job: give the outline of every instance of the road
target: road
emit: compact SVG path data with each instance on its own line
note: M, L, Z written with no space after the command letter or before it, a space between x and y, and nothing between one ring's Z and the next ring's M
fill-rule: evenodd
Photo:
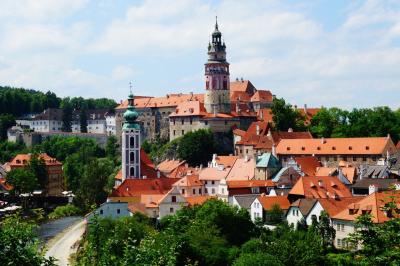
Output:
M53 257L57 259L56 264L60 266L65 266L69 265L68 262L70 255L76 251L73 245L80 239L83 234L85 230L85 219L79 222L74 224L70 228L56 236L54 239L49 241L48 246L48 250L46 253L46 257Z

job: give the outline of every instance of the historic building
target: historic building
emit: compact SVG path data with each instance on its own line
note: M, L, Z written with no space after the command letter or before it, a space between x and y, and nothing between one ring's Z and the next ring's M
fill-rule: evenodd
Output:
M157 138L164 138L172 140L183 135L188 132L203 128L207 128L216 133L225 133L230 131L235 128L247 129L251 123L257 119L257 111L263 108L271 107L274 95L268 90L257 90L250 81L237 78L234 82L230 82L229 64L226 59L226 46L222 39L222 35L216 22L215 28L212 34L212 38L208 46L208 58L205 64L205 94L196 94L192 93L186 94L179 93L175 94L169 94L164 97L135 96L135 107L139 115L138 120L141 125L143 139L144 138L151 140ZM122 125L124 120L123 115L128 105L128 101L123 101L116 109L116 135L121 137Z

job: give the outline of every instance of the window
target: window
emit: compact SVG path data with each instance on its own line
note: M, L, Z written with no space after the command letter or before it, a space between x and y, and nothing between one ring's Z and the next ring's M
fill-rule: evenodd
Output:
M170 213L173 213L174 211L175 210L171 207L170 209Z
M357 161L357 157L355 156L353 156L352 160L355 161Z
M260 191L259 187L252 187L251 190L252 194L256 194L260 193Z
M190 120L190 124L191 126L193 122L191 118Z
M184 196L185 192L185 189L182 189L181 191L181 195L182 193Z
M198 192L201 196L202 193L201 192L201 189L199 189Z
M120 214L120 209L117 209L117 214Z
M182 130L182 134L183 136L185 131L183 130Z
M135 141L134 137L130 137L130 147L134 147L135 143Z
M182 119L181 122L182 126L184 123L184 119Z
M130 170L130 176L132 177L136 176L135 175L134 167L131 167Z
M225 125L227 125L227 121L225 121Z
M134 158L135 158L134 152L130 152L130 162L133 163L134 162Z
M206 187L205 189L205 193L207 194L208 193L208 189Z
M214 185L215 183L215 181L211 181L211 184Z
M103 215L103 210L100 210L100 215Z
M176 131L174 129L173 131L173 135L175 136L176 135Z
M193 196L194 195L196 194L196 190L194 188L192 191Z
M216 189L212 188L212 194L215 194L215 190Z
M208 125L208 121L205 121L205 125Z
M171 196L171 202L176 202L176 196Z
M225 79L223 82L223 89L225 89L226 91L227 87L227 82Z
M341 247L342 243L342 240L341 239L337 239L337 246L340 247Z
M221 194L224 194L224 188L221 189Z

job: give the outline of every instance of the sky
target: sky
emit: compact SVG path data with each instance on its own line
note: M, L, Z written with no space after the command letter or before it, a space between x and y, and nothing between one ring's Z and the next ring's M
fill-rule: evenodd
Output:
M266 89L298 106L356 108L387 105L393 108L400 108L400 0L279 0L254 0L250 1L220 0L146 0L142 1L116 0L0 0L0 85L35 89L43 91L51 90L60 96L107 97L119 101L127 96L132 81L134 95L164 96L168 93L204 93L203 71L207 56L207 45L214 27L216 14L227 48L227 59L230 64L231 80L238 78L248 79L259 89Z

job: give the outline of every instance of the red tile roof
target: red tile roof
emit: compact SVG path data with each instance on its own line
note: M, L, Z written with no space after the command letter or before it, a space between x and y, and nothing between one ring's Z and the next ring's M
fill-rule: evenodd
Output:
M309 176L315 176L317 171L317 168L322 166L321 165L317 158L313 156L306 156L304 157L295 157L294 159L304 173Z
M290 203L287 197L285 196L260 196L256 199L258 199L263 207L264 210L272 210L270 209L274 206L272 205L279 205L282 210L288 210L290 207Z
M222 156L220 155L216 157L216 161L218 164L219 165L223 165L225 167L231 167L235 164L236 160L240 157L231 155L229 156Z
M14 188L6 182L5 178L0 178L0 186L3 190L8 191L12 190Z
M200 205L204 204L207 200L212 199L217 197L210 196L206 196L202 195L204 196L197 196L187 197L185 198L189 205L189 206Z
M178 104L175 110L175 112L171 113L170 117L192 116L202 116L206 115L206 111L204 107L204 104L199 101L190 101L186 102L183 102Z
M344 154L355 155L353 154L361 155L365 154L366 155L372 154L376 155L384 153L387 147L391 153L394 153L395 148L393 143L389 137L370 137L368 138L336 138L314 139L282 139L277 146L277 154L286 155L284 154L293 155L307 155L311 154L320 155L329 155Z
M227 181L227 184L228 188L243 188L262 187L274 187L275 185L275 183L270 180L235 180L231 181Z
M180 180L173 184L173 186L188 187L194 187L201 186L204 184L199 180L199 176L197 175L186 175L186 176L180 179Z
M162 172L166 174L168 174L170 173L180 166L186 163L184 162L186 161L176 160L172 160L166 159L157 165L157 169Z
M400 202L400 191L388 191L386 192L376 192L371 194L360 200L355 203L349 205L334 216L332 217L335 219L353 221L359 216L363 213L370 213L372 216L372 221L375 223L382 223L388 221L390 218L383 209L387 203L392 202L393 198L396 205L399 206ZM397 213L392 213L393 217L398 217Z
M252 83L248 80L244 80L242 81L238 81L230 82L230 91L232 92L234 91L245 92L250 95L252 95L256 89L255 88Z
M304 177L300 177L299 179L291 190L289 194L294 195L299 195L303 196L307 198L335 198L352 197L351 193L347 187L336 177L324 177L306 176Z
M17 167L27 165L31 158L32 154L19 154L16 156L10 161L9 166L12 167ZM39 154L39 158L43 159L45 163L45 165L51 166L52 165L61 165L63 164L56 159L52 157L51 157L45 153L41 153L43 154Z
M165 194L171 189L173 184L179 180L175 178L154 178L150 179L125 179L122 184L113 190L110 196L113 197L129 197L140 196L144 194Z
M259 110L258 109L257 115L260 120L263 121L271 123L273 123L273 114L271 108L264 108Z
M333 217L344 209L350 204L355 203L363 199L365 197L346 197L337 199L327 198L322 198L318 199L319 202L322 206L324 210L328 213L329 217Z
M273 97L272 93L268 90L257 90L251 98L251 102L265 102L272 103L273 99Z

